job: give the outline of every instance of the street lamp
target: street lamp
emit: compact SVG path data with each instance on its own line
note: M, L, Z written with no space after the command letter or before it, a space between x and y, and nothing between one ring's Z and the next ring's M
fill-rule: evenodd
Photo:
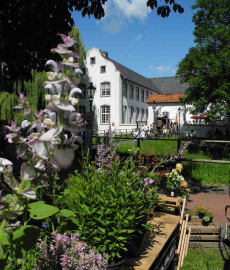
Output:
M94 96L96 89L93 85L93 84L91 81L90 84L88 88L87 87L88 94L90 105L90 112L92 112L92 105Z
M155 99L152 104L153 114L154 122L154 126L155 124L155 116L156 108L156 104Z
M182 110L179 106L178 113L179 111L179 128L178 133L180 133L180 114Z

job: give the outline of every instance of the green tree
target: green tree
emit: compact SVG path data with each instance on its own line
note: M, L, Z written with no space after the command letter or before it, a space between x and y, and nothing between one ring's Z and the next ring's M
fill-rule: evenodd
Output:
M208 112L213 117L220 115L230 115L230 30L230 0L220 0L216 1L210 0L197 0L195 4L192 8L197 10L193 17L193 21L195 24L195 28L194 33L196 46L189 49L188 53L183 60L179 62L178 69L176 76L180 77L181 83L187 82L189 86L184 102L193 105L192 113L197 113Z

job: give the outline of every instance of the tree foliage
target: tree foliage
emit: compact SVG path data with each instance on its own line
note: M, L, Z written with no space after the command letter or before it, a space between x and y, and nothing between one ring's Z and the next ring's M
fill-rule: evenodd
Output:
M12 92L12 86L15 81L20 80L22 81L31 79L31 70L43 71L44 65L44 61L50 58L50 48L55 47L59 39L56 35L59 33L67 34L75 24L71 16L71 11L82 11L82 16L89 15L94 15L95 19L100 19L105 16L103 5L109 0L64 0L60 1L52 0L45 0L41 1L35 0L1 0L0 19L0 91L5 91ZM163 17L167 17L170 12L169 4L173 6L173 10L182 13L184 9L173 0L164 0L166 6L158 7L159 0L146 0L149 7L153 9L157 7L157 13ZM54 61L56 56L53 55Z
M208 0L197 0L195 5L191 8L197 10L193 17L193 21L195 24L195 28L194 33L196 46L189 49L188 53L178 66L178 70L176 75L180 77L182 83L186 82L190 85L187 90L187 94L184 100L185 103L192 104L194 108L193 113L209 112L210 116L214 117L220 115L230 115L230 62L227 60L230 59L230 30L229 26L230 20L230 0L220 0L216 1Z

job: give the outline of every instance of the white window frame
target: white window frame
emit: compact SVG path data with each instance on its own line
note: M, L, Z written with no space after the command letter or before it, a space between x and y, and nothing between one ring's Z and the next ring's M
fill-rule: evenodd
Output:
M122 85L122 93L123 97L126 97L127 99L127 83L123 82ZM124 89L124 84L126 87L126 89Z
M110 82L106 81L104 82L102 82L101 85L101 97L107 97L111 96L111 86ZM105 88L104 92L105 90L105 94L103 94L103 88L102 90L103 86L104 85L109 85L109 90ZM109 95L108 92L107 91L109 91Z
M136 87L136 96L135 94L136 101L139 101L140 95L139 89L140 88Z
M101 108L101 124L106 124L107 126L110 122L110 115L111 111L110 110L110 106L108 105L102 105ZM103 108L105 108L104 112L103 113Z
M134 98L134 89L133 85L130 85L129 88L129 97L132 101Z
M144 91L145 90L141 89L141 102L144 102Z
M123 106L122 111L122 123L125 124L127 123L127 106Z

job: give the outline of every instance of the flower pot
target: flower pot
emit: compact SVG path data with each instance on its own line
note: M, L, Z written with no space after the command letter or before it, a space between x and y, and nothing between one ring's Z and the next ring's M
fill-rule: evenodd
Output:
M175 190L170 190L170 197L177 197L177 193L179 193Z
M204 213L198 212L198 215L200 219L204 219L202 218L204 217L206 213Z
M121 260L121 261L117 263L113 263L106 265L106 269L115 270L123 270L125 261L127 260L125 259Z
M203 219L202 224L204 226L208 226L210 222L204 221Z
M140 234L137 236L132 238L132 239L127 248L128 249L127 256L129 258L134 258L140 256L140 255L142 251L144 236L144 234Z

